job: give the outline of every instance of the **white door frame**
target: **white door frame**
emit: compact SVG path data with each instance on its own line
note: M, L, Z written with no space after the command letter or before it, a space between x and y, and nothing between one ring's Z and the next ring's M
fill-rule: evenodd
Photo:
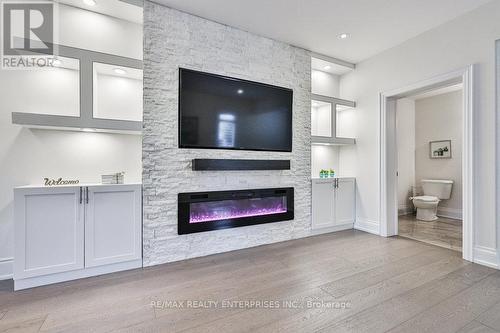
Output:
M463 259L472 261L473 257L474 217L475 204L474 199L474 163L474 129L473 125L474 115L474 64L462 69L448 73L399 89L380 94L380 205L379 209L380 225L380 235L387 237L397 235L398 231L397 178L397 150L395 136L396 129L395 116L395 103L396 99L459 82L463 82L463 121L462 156L463 208Z

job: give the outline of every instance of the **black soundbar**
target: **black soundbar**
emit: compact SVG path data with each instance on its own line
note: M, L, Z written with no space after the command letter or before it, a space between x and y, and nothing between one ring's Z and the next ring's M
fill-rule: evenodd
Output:
M192 159L192 170L197 171L220 171L255 170L290 170L290 160L255 160L233 159Z

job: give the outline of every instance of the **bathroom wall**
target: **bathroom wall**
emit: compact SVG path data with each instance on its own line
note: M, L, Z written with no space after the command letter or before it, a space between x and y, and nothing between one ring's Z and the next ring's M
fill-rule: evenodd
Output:
M420 179L449 179L454 181L451 198L440 202L437 214L454 218L461 218L462 206L462 109L462 91L452 92L427 98L415 100L415 176L416 182L420 185ZM429 142L439 140L451 140L452 154L452 159L431 159L429 156Z
M412 195L412 188L415 184L415 101L408 98L397 99L396 112L397 141L398 161L398 214L407 214L413 212L413 204L409 199Z

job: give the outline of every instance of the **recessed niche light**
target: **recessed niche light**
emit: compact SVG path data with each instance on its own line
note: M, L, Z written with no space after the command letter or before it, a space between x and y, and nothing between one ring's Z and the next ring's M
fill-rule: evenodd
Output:
M242 89L238 89L237 92L239 94L243 94L244 92L244 90Z
M323 69L326 70L330 70L331 68L331 66L329 65L326 66L325 65Z
M229 121L234 121L236 117L232 114L220 114L219 117L220 120Z
M94 0L83 0L84 4L88 5L89 6L94 6L98 3Z
M118 68L114 68L113 71L117 74L121 75L125 75L127 73L124 69Z
M339 35L338 38L341 39L345 39L349 38L349 34L345 33L343 33Z

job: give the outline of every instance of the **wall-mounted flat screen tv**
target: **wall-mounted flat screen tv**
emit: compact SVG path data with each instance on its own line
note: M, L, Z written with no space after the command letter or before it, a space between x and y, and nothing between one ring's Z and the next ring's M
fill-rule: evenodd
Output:
M190 148L234 149L245 150L276 151L292 152L292 115L293 93L290 89L249 81L185 69L180 69L179 86L179 148Z

